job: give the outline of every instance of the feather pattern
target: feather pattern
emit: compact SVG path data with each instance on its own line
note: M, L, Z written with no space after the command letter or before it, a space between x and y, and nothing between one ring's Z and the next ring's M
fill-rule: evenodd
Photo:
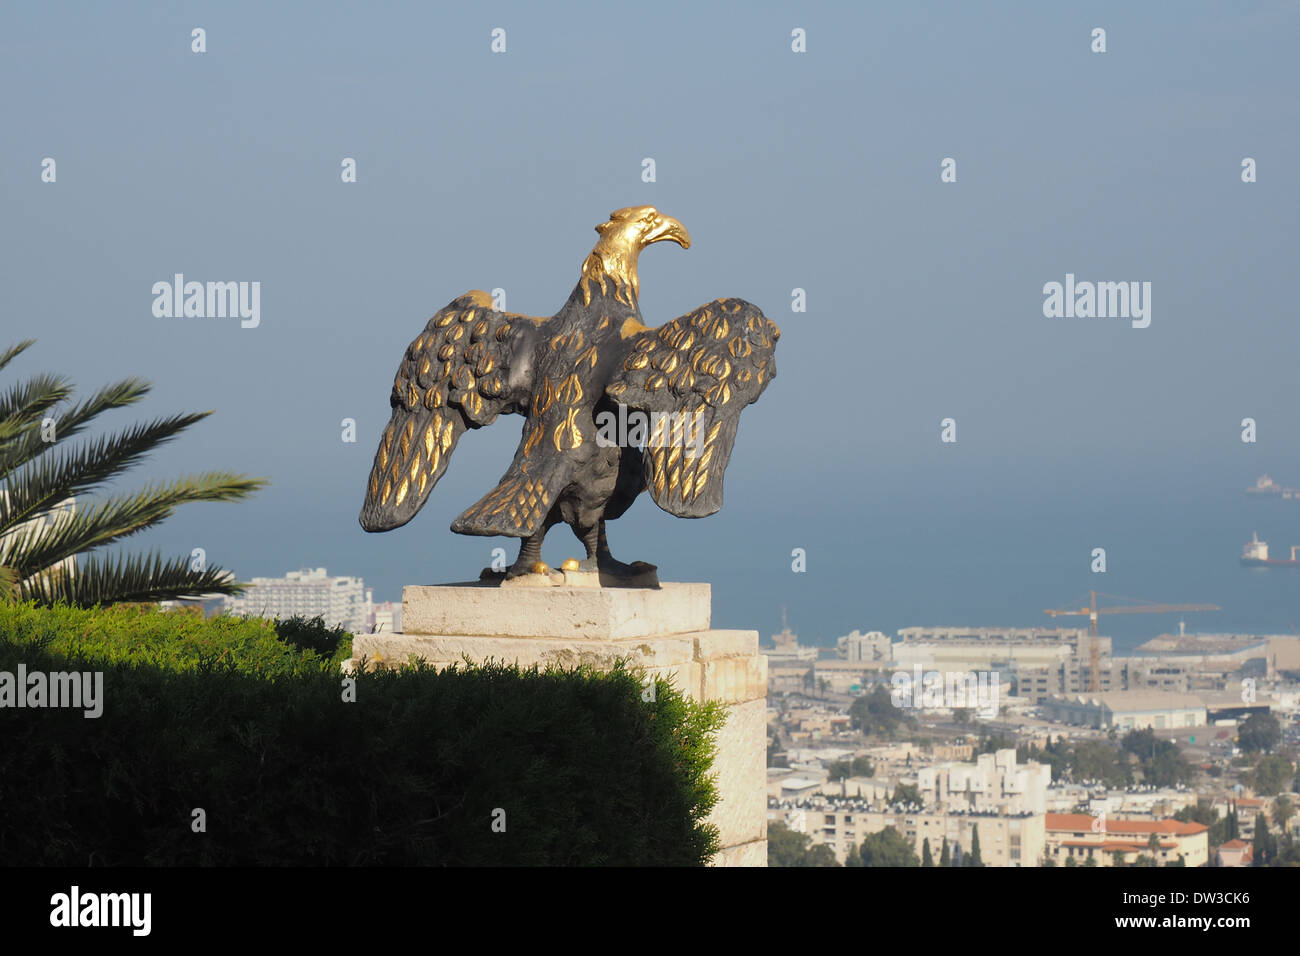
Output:
M647 488L659 507L681 517L699 517L717 512L722 506L723 474L734 443L741 410L757 400L775 375L774 350L781 331L755 306L741 299L722 299L701 307L658 328L641 332L605 391L611 399L651 415L644 464Z
M522 412L528 400L527 388L510 388L510 368L531 349L540 319L494 310L486 292L472 292L458 298L431 318L421 335L408 347L395 377L390 400L392 415L381 437L367 486L360 524L368 531L388 530L403 525L415 515L446 470L457 440L466 430L491 424L502 412Z

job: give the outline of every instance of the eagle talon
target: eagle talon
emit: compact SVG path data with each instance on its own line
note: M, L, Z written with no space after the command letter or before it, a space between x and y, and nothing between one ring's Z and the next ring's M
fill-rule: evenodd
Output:
M634 578L658 571L656 566L640 560L628 564L615 559L610 555L605 555L583 563L593 565L589 570L597 570L602 574L620 578Z

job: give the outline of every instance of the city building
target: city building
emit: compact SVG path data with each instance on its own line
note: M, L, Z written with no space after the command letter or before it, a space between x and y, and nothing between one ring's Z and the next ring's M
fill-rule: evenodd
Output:
M1209 861L1208 826L1169 819L1156 821L1146 820L1117 819L1105 814L1047 813L1045 822L1047 855L1057 865L1064 865L1072 858L1077 865L1084 865L1090 858L1096 866L1115 866L1117 853L1123 866L1133 863L1139 855L1153 857L1159 865L1176 864L1180 855L1186 866L1205 866ZM1151 839L1154 834L1157 846L1152 848Z
M1010 682L1017 695L1037 702L1051 695L1089 688L1091 679L1091 651L1095 641L1099 660L1099 683L1103 690L1118 689L1120 677L1111 659L1111 638L1091 636L1085 628L934 628L910 627L899 630L903 642L892 646L894 665L903 671L916 666L940 672L998 672L1002 680Z
M1109 693L1061 695L1050 697L1039 707L1046 719L1065 724L1103 729L1114 728L1121 733L1137 729L1151 728L1155 730L1205 726L1207 721L1206 706L1196 695L1154 691L1115 691Z
M1051 781L1051 765L1032 762L1017 765L1015 749L1006 749L990 753L979 754L974 763L945 762L917 770L917 785L927 805L956 810L989 813L1027 813L1041 815L1046 812L1046 793Z
M1222 844L1216 849L1215 860L1215 867L1244 867L1253 865L1253 844L1239 839L1233 839Z
M844 863L850 848L860 846L867 836L892 827L912 843L918 858L922 858L927 839L934 864L938 866L945 838L951 855L959 847L962 854L969 856L978 829L981 861L987 866L1040 866L1045 849L1043 814L969 813L913 807L873 808L863 799L811 796L800 800L769 805L769 821L782 821L794 831L808 834L816 844L823 844L831 848L840 864Z
M840 864L844 862L851 847L859 846L867 836L891 826L912 842L919 859L928 838L933 859L937 865L945 838L952 853L957 847L969 855L977 826L982 860L988 866L1040 866L1045 850L1045 807L1051 767L1033 762L1017 766L1014 749L979 755L973 763L946 762L918 769L913 779L922 803L905 806L889 804L901 779L883 774L879 768L875 778L855 778L817 786L805 775L782 781L779 798L769 787L769 820L780 821L831 848Z
M320 616L329 627L340 626L352 634L369 633L367 617L367 594L361 577L330 577L324 567L290 572L281 578L253 578L247 590L242 595L225 598L225 609L229 614L281 619L299 615L308 619Z
M837 654L844 660L851 662L881 662L888 663L892 657L892 641L884 632L874 631L863 634L856 629L849 634L837 638Z
M365 588L365 595L366 614L365 619L365 633L401 633L401 624L402 606L401 602L383 602L377 605L373 601L373 588Z

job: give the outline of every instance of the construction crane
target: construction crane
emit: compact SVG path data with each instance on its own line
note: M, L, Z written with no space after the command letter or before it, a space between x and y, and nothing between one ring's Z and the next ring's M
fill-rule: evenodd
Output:
M1221 607L1211 604L1161 604L1113 595L1104 594L1100 595L1118 600L1131 601L1132 604L1098 608L1097 603L1098 591L1089 590L1089 606L1077 609L1071 608L1049 609L1044 612L1054 618L1058 616L1085 615L1089 616L1089 632L1091 637L1089 659L1090 663L1089 692L1099 692L1099 650L1097 641L1099 616L1103 614L1166 613L1188 611L1219 611Z

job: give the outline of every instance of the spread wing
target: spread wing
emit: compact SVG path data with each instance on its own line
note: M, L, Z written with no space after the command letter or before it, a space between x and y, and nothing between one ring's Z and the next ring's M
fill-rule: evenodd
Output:
M490 296L477 290L460 297L438 312L407 350L396 376L391 397L392 416L382 435L367 486L360 522L366 531L386 531L407 523L418 511L445 471L459 437L468 429L491 424L500 413L525 412L530 396L527 379L532 344L543 319L492 310Z
M739 299L717 300L658 328L642 332L605 391L610 399L651 415L644 456L645 480L651 496L662 509L682 517L704 517L722 508L723 479L743 407L756 401L775 374L774 351L781 330L754 305Z

